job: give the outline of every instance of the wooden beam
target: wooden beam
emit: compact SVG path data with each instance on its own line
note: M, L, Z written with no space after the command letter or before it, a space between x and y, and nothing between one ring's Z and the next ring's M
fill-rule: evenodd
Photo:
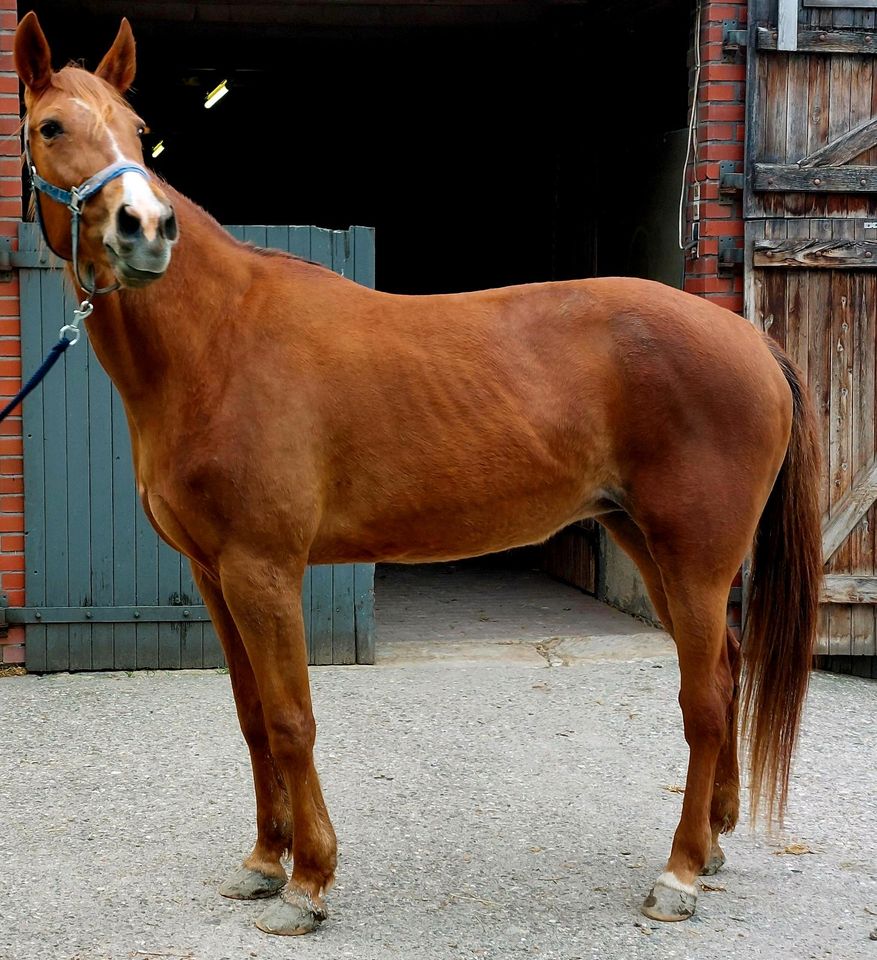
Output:
M866 33L849 31L809 29L800 29L798 33L797 53L826 53L877 54L877 32ZM756 30L756 45L759 50L778 50L778 30L759 26Z
M877 241L824 240L820 239L793 239L789 240L759 240L754 243L753 266L758 267L778 267L866 269L877 269Z
M846 164L864 151L869 149L877 143L877 117L873 117L798 161L798 167L807 168Z
M877 577L871 576L863 576L827 575L824 579L820 598L821 602L850 604L867 603L877 603Z
M797 50L798 30L798 0L778 0L778 34L777 49L785 51L793 51Z
M795 165L781 165L757 163L754 165L753 182L753 189L760 192L807 192L830 193L834 192L851 193L877 193L877 166L864 165L848 166L835 166L803 169Z
M803 0L804 7L827 8L877 8L877 0Z
M858 477L841 500L837 503L831 517L824 516L822 522L823 562L828 562L843 542L851 533L877 499L877 457Z

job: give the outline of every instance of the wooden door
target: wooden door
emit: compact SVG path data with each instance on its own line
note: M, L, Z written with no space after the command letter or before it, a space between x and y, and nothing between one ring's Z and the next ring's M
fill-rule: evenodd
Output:
M223 654L185 560L158 539L139 504L134 479L128 428L121 402L85 337L23 405L25 512L26 606L3 610L7 623L25 624L27 668L32 671L204 668L223 665ZM373 564L310 567L304 581L303 604L311 664L374 662ZM71 288L57 262L51 263L35 223L21 223L19 233L23 368L30 371L39 365L73 308ZM374 286L374 231L360 226L344 231L282 226L227 226L237 238L308 257L368 286Z
M863 0L845 5L834 0L751 0L747 48L747 144L744 176L746 315L782 344L804 370L820 414L824 456L821 490L826 571L818 652L843 657L877 655L875 536L877 485L877 446L875 440L875 341L877 337L877 9L877 0Z

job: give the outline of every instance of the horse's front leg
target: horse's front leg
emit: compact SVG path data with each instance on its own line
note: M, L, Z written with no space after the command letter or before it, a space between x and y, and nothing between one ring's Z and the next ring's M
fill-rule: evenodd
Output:
M284 784L271 754L259 693L251 665L239 632L229 611L217 582L208 577L193 563L194 578L209 610L213 624L222 644L229 670L239 722L250 753L256 801L257 837L253 850L243 863L220 887L221 895L235 899L258 899L277 894L286 882L287 876L281 860L292 847L292 818Z
M279 896L255 922L265 932L288 935L308 933L327 916L324 897L334 881L336 862L336 838L323 798L313 759L315 728L308 679L305 635L301 606L301 583L305 567L304 561L282 566L242 551L223 558L220 567L220 583L223 596L243 640L262 703L262 713L270 752L284 786L292 819L293 874Z

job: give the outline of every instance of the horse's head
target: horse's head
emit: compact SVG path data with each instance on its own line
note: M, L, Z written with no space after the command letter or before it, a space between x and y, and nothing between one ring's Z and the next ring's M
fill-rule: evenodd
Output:
M62 256L71 260L76 240L72 238L71 217L65 194L81 187L88 198L82 205L78 241L79 263L91 263L99 274L111 271L123 287L141 287L165 274L178 230L173 210L165 193L144 168L140 136L145 125L123 98L135 74L135 43L129 23L123 18L116 40L93 74L73 65L53 72L49 46L35 14L30 12L20 22L14 39L15 68L24 84L27 115L25 131L36 183L35 200L40 206L47 242Z

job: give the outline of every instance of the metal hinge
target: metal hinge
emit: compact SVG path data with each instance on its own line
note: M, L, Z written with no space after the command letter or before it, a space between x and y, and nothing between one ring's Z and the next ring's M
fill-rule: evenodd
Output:
M731 55L735 55L746 50L748 35L748 31L740 27L739 21L733 20L723 21L723 53Z
M732 203L736 196L742 192L744 183L743 173L736 170L737 161L727 160L719 162L719 203Z
M738 238L728 236L719 238L718 251L718 267L717 272L719 276L726 276L733 275L744 262L744 251L742 247L737 246Z
M14 271L22 268L37 269L50 268L50 255L47 250L39 251L21 251L12 249L12 239L8 237L0 237L0 282L11 282L14 278Z

